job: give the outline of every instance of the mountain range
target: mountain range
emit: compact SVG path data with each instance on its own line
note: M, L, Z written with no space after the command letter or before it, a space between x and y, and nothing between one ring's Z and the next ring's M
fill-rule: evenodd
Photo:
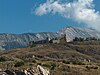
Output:
M100 38L100 32L90 28L86 28L76 27L64 27L64 28L60 30L57 32L46 32L34 33L30 33L16 34L9 34L3 33L5 34L0 34L0 50L2 51L3 50L7 50L17 48L23 48L28 47L30 41L37 41L46 39L47 37L52 39L53 38L61 37L61 36L66 34L67 43L68 42L72 41L75 37L83 37L81 38L91 37Z

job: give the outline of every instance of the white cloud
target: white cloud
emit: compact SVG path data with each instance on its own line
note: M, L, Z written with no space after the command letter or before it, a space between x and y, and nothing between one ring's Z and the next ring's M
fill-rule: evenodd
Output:
M75 1L68 3L67 1L64 3L60 1L62 0L46 0L48 1L42 4L40 4L40 6L36 8L36 12L35 10L36 15L42 16L43 15L49 13L56 14L57 13L64 17L68 19L68 18L80 23L84 23L85 24L89 27L91 27L96 29L100 31L99 27L100 29L100 14L98 10L97 12L94 8L95 5L93 4L93 0L73 0Z

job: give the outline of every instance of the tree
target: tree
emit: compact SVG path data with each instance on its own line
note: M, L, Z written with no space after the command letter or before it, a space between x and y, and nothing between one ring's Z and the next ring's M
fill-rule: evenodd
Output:
M80 42L84 41L84 38L81 38L80 36L79 40Z
M76 37L72 40L75 41L79 41L79 39L80 38Z
M84 40L89 41L93 41L91 40L97 41L98 39L94 37L88 37Z
M20 62L16 62L14 66L17 67L23 66L24 64L24 62L22 61L18 61Z
M6 58L1 56L0 58L0 62L3 62L7 60Z

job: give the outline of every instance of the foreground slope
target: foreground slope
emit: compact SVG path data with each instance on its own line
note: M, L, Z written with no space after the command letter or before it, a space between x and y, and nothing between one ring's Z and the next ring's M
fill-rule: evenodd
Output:
M7 59L7 60L3 62L3 65L1 62L1 66L0 68L6 69L7 68L11 70L12 69L16 69L20 71L21 70L33 67L39 65L40 65L49 69L51 75L99 75L100 73L100 41L86 41L82 42L74 42L70 43L56 44L38 44L36 47L30 48L16 49L8 51L3 51L5 52L1 53L2 57L8 58ZM18 63L17 63L17 67L15 62L23 62L24 64L18 66ZM7 65L8 63L8 67L4 67Z

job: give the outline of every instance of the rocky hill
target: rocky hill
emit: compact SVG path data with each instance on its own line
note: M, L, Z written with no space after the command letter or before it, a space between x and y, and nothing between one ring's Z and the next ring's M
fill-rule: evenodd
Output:
M100 32L99 32L95 30L90 28L86 28L74 27L65 27L58 32L61 36L62 35L66 34L66 37L68 42L72 41L75 37L79 37L83 38L90 37L100 38Z
M17 48L24 48L28 46L30 41L37 41L46 39L47 37L53 39L51 38L61 37L61 36L66 34L67 43L68 42L72 41L75 37L80 37L84 38L89 37L93 37L100 38L100 32L97 31L89 28L85 28L75 27L66 27L64 28L59 31L54 33L55 32L47 32L35 33L31 33L17 34L0 34L0 51L5 50Z
M16 48L24 48L28 46L30 41L34 41L43 40L47 38L47 37L51 38L55 38L59 36L58 35L57 33L47 32L42 32L40 33L31 33L17 34L0 34L0 49L1 51L4 50Z

